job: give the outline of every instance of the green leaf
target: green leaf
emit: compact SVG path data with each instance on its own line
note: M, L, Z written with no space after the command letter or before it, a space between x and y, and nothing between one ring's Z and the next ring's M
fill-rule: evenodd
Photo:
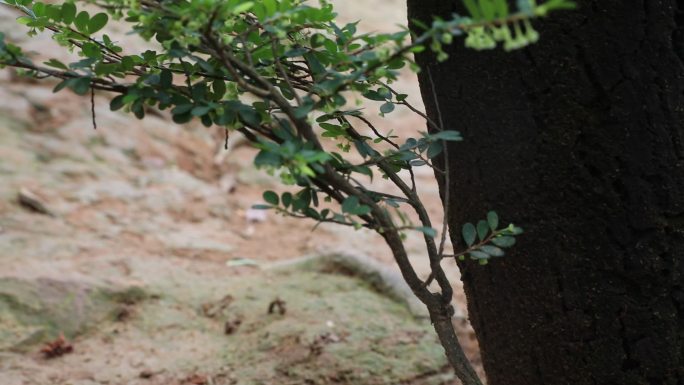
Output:
M479 3L482 14L486 20L493 20L495 15L495 10L490 0L479 0Z
M423 232L426 235L432 238L434 238L437 236L437 232L434 228L428 227L417 227L416 230L419 231Z
M216 95L218 100L222 99L224 97L227 90L225 82L222 80L215 80L212 84L212 86L213 90Z
M260 167L268 166L273 167L277 167L281 166L282 161L282 157L276 153L265 150L261 150L257 155L254 160L255 166Z
M110 103L110 108L113 112L120 109L125 105L124 100L124 95L119 95L112 99Z
M266 11L267 16L272 16L278 11L278 7L276 1L277 0L263 0L263 4L266 10Z
M387 98L378 92L374 90L369 90L365 92L364 91L363 96L366 98L370 100L379 101L386 101Z
M445 130L432 135L430 136L434 139L438 139L448 141L461 141L464 139L463 138L460 132L451 130Z
M444 147L443 143L439 142L432 142L428 148L427 152L427 156L429 159L433 159L442 153L444 149Z
M24 25L26 25L34 21L34 19L30 17L26 16L21 16L16 19L17 24L18 23Z
M493 238L491 242L495 245L502 248L508 248L514 246L516 242L516 238L509 236L500 236Z
M489 226L492 231L495 231L498 227L499 219L497 213L493 211L489 211L487 215L487 221Z
M471 246L475 241L476 237L476 230L475 226L471 223L465 223L462 229L462 235L464 240L467 245L467 246Z
M361 216L362 215L366 215L370 213L371 212L371 208L369 206L365 205L359 205L350 213L352 214Z
M480 220L477 225L477 231L478 237L482 242L486 238L487 234L489 231L489 227L487 222L483 220Z
M523 233L523 229L512 224L511 223L505 231L513 235L519 235Z
M85 33L87 33L88 28L88 24L90 19L89 15L87 11L80 11L74 20L74 23L78 31Z
M494 257L503 257L505 254L503 250L498 247L489 245L484 245L480 247L480 250Z
M166 69L165 69L160 72L160 75L159 86L163 88L169 88L172 86L173 82L173 74L170 70Z
M64 70L68 70L68 67L63 63L58 60L53 58L44 63L45 64L48 66Z
M468 253L473 259L483 259L485 260L490 258L491 256L488 254L484 252L478 251L472 251Z
M66 79L57 84L54 88L52 92L55 93L59 92L60 91L65 88L68 84L68 81L71 79Z
M506 0L495 0L495 5L497 17L502 18L506 18L509 14L508 5Z
M63 22L67 25L71 24L74 20L77 11L76 7L73 3L67 2L63 4L62 3L61 12L61 17Z
M263 194L263 198L266 202L271 204L275 206L279 204L279 198L278 194L272 191L265 191Z
M480 10L476 2L476 0L464 0L464 3L468 11L474 20L477 21L481 19L482 17Z
M108 15L105 13L98 13L91 18L88 23L88 32L91 34L95 33L99 31L107 25L108 19Z
M96 44L88 42L89 43L84 43L82 46L82 51L85 56L89 58L92 58L99 59L102 57L102 53L99 46Z
M384 114L387 114L392 112L395 108L395 104L391 102L387 102L380 107L380 111Z
M359 203L359 198L356 196L348 196L344 201L342 205L342 210L345 214L346 213L354 214L354 210L358 207Z
M304 211L304 213L307 217L312 218L316 220L320 220L321 219L321 215L314 209L310 207L307 207Z
M243 13L248 11L254 6L254 2L252 1L247 1L241 3L237 5L232 9L232 13L234 14L238 14Z
M198 117L203 116L210 112L213 109L209 106L197 106L192 109L191 114Z
M261 118L259 114L253 109L248 107L247 109L242 109L237 112L242 121L249 125L253 127L258 127L261 123Z
M189 104L180 104L182 105L178 105L170 112L174 115L178 115L185 114L193 110L194 106L195 105Z
M284 205L287 209L290 206L293 200L293 197L291 193L287 192L286 192L282 194L282 199L283 207Z
M91 78L74 78L67 81L67 86L74 92L79 95L85 95L90 89L90 84Z
M32 11L36 17L41 17L46 15L46 5L43 3L38 2L33 5Z

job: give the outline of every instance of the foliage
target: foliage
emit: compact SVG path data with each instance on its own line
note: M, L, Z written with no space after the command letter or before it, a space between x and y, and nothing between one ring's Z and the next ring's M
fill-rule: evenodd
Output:
M254 164L279 175L293 191L281 193L265 191L263 209L272 209L284 215L375 230L386 240L408 284L436 318L449 305L452 295L450 284L440 264L444 258L469 258L485 265L491 258L504 256L503 248L511 247L522 230L512 225L499 230L497 214L489 213L486 220L463 226L464 251L450 255L444 254L446 225L442 227L440 244L435 240L437 233L418 195L413 172L414 167L432 167L436 173L447 176L448 172L438 167L449 147L445 143L462 141L460 134L416 109L392 85L404 66L419 71L411 55L430 48L441 62L449 58L441 47L452 42L454 36L466 35L465 45L477 49L491 49L502 43L505 50L519 49L539 39L530 21L555 10L573 7L568 0L550 0L538 5L535 0L518 0L517 10L511 13L506 0L464 0L469 16L454 15L450 20L435 19L429 26L415 20L414 36L407 27L394 33L359 33L356 22L338 26L332 5L324 0L315 6L300 0L83 0L91 6L85 10L69 0L57 5L27 0L0 0L0 4L15 8L22 14L16 21L28 27L30 35L49 29L57 42L81 58L69 64L52 59L38 65L0 34L0 64L23 69L28 76L61 78L54 91L68 88L81 96L99 89L119 94L110 101L112 110L123 109L142 119L150 107L169 110L176 124L198 119L206 126L218 125L243 134L260 150ZM371 124L365 109L350 107L350 98L380 102L379 115L389 115L398 107L407 108L425 118L430 130L403 141ZM102 30L112 19L129 24L131 31L156 43L159 49L130 54ZM433 273L426 279L420 279L409 262L402 242L405 231L422 231ZM366 181L379 176L393 182L400 194L372 190ZM427 288L434 279L441 289L436 294ZM414 210L419 223L412 222L405 209ZM93 5L102 10L91 15Z

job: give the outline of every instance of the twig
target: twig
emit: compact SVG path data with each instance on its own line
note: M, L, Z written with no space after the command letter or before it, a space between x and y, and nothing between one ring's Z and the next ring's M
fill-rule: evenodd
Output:
M91 112L93 128L97 130L96 114L95 109L95 89L91 88L90 98L91 106Z
M448 149L448 145L447 141L443 141L443 157L444 161L443 168L444 166L443 181L444 188L443 207L443 222L442 231L438 255L442 255L444 251L446 240L446 236L448 229L449 210L450 190ZM444 126L442 115L436 92L434 81L432 77L429 65L427 68L427 72L431 87L432 94L439 122L439 130L442 131Z

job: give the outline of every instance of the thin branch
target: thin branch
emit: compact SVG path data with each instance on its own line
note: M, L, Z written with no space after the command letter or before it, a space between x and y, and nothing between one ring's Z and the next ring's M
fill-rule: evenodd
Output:
M96 116L95 107L95 89L91 88L90 92L91 112L93 128L96 130L97 128Z
M292 83L279 58L277 54L277 50L276 41L272 39L272 51L274 56L274 60L276 67L290 89L296 100L298 105L303 105L302 99L300 97L297 93L295 88Z
M443 157L444 161L443 168L444 166L443 181L444 188L443 207L443 222L442 231L438 255L442 255L444 251L448 229L449 212L450 190L449 159L448 145L447 141L443 141ZM439 122L439 131L442 131L444 126L443 119L438 98L437 99L436 89L429 65L427 68L427 72L431 87L432 94Z

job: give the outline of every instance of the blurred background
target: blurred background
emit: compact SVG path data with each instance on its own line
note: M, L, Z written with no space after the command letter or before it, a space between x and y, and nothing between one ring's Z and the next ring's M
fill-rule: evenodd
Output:
M315 223L252 210L265 189L283 191L278 179L253 168L254 151L237 135L231 135L228 151L223 149L223 130L217 127L208 129L198 124L175 125L166 112L150 110L143 121L119 111L109 112L109 95L96 93L94 107L98 129L93 128L90 100L65 91L53 95L54 80L35 81L19 77L12 69L0 69L0 384L213 384L267 383L455 384L427 320L394 298L384 295L369 281L306 266L312 258L340 251L371 261L372 268L395 274L396 269L386 244L373 233L324 224L312 232ZM339 23L359 21L362 31L392 31L406 23L405 3L398 0L338 0ZM19 43L38 58L69 57L45 34L29 39L23 26L14 23L17 14L0 5L0 29L11 43ZM402 108L381 119L377 106L368 104L365 113L384 131L407 137L426 129L421 118ZM465 304L456 267L447 266L455 288L460 336L473 360L479 365L476 343L465 318ZM432 171L427 166L418 170L418 186L435 224L441 224L441 204ZM125 44L127 54L143 51L151 46L126 33L125 25L113 24L106 33ZM429 268L420 234L410 234L407 244L412 260L424 276ZM410 95L409 101L422 107L416 77L407 70L395 87Z

